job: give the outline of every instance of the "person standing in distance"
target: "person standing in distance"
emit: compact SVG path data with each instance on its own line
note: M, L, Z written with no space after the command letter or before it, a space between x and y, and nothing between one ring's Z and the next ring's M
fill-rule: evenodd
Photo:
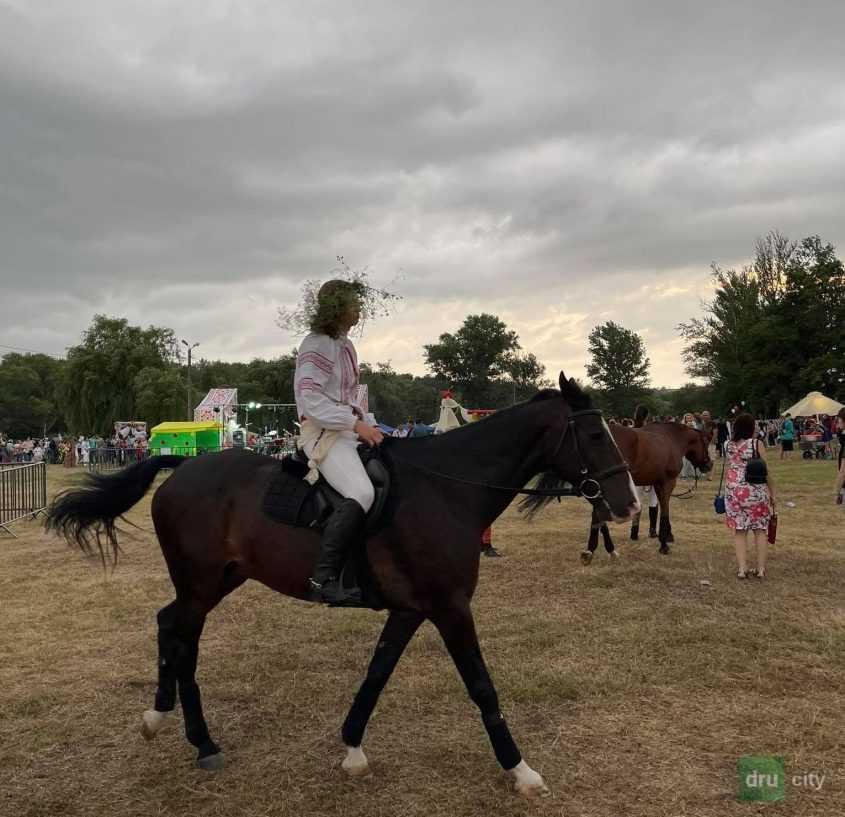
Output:
M786 413L782 427L780 436L781 440L781 459L789 459L794 447L795 433L794 424L789 413Z

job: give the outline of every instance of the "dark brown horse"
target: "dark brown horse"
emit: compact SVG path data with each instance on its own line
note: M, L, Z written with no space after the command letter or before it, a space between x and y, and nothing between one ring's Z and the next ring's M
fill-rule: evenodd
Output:
M659 553L669 554L669 543L674 541L669 514L669 503L682 467L682 458L686 457L699 471L708 472L713 466L708 452L713 429L701 431L680 423L652 423L641 428L632 428L615 424L610 428L623 456L630 465L632 477L637 486L650 487L656 494L660 511L660 528L655 531L656 509L650 509L650 536L656 536L660 542ZM598 545L598 537L601 532L606 551L612 556L617 556L607 525L593 514L587 548L581 554L582 562L589 564ZM637 539L639 527L639 513L632 522L631 539Z
M410 639L426 618L438 629L474 703L478 706L498 762L512 773L517 790L529 797L548 792L541 777L524 762L499 708L498 697L482 658L470 605L478 577L480 535L512 501L522 487L539 474L541 481L528 502L533 510L552 500L566 482L581 486L602 520L629 518L640 510L628 469L601 416L576 384L560 375L560 390L546 390L531 400L441 436L385 440L381 454L395 485L392 512L384 527L370 535L365 545L370 575L390 611L363 684L356 695L341 731L347 754L342 766L349 774L362 774L369 768L360 743L379 696ZM161 468L179 468L157 491L152 502L153 523L177 594L174 601L158 612L158 683L154 708L144 713L142 732L152 738L181 699L187 739L197 748L200 767L213 770L222 766L222 753L209 734L195 677L200 636L208 613L229 593L251 578L294 598L304 599L318 549L318 533L277 523L264 514L262 501L280 466L277 461L242 451L231 451L194 458L156 457L110 476L90 476L88 488L61 494L51 508L48 525L89 552L103 551L101 534L116 552L115 520L140 500Z

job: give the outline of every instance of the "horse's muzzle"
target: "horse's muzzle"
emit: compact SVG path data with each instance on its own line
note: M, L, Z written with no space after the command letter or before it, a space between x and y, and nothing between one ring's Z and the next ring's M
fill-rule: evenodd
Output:
M631 504L630 502L626 510L627 511L626 515L622 516L613 515L613 521L616 523L622 523L631 519L641 512L642 507L638 499L635 499Z

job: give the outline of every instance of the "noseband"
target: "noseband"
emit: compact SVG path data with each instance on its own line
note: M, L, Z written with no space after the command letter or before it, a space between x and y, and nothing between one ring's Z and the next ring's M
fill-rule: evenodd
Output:
M586 409L572 412L552 455L552 460L557 456L568 433L571 428L574 453L582 479L580 483L575 489L575 493L582 496L594 505L601 501L605 506L609 507L604 495L601 483L612 476L630 471L629 464L623 460L620 464L612 466L596 473L591 474L585 463L579 446L576 422L577 418L592 415L602 416L600 409Z

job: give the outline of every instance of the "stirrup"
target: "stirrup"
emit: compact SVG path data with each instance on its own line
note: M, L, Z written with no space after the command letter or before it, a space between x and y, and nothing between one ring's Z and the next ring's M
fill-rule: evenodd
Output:
M358 587L344 588L338 578L332 578L324 582L320 589L320 601L331 606L342 607L346 606L355 607L363 606L362 590Z

